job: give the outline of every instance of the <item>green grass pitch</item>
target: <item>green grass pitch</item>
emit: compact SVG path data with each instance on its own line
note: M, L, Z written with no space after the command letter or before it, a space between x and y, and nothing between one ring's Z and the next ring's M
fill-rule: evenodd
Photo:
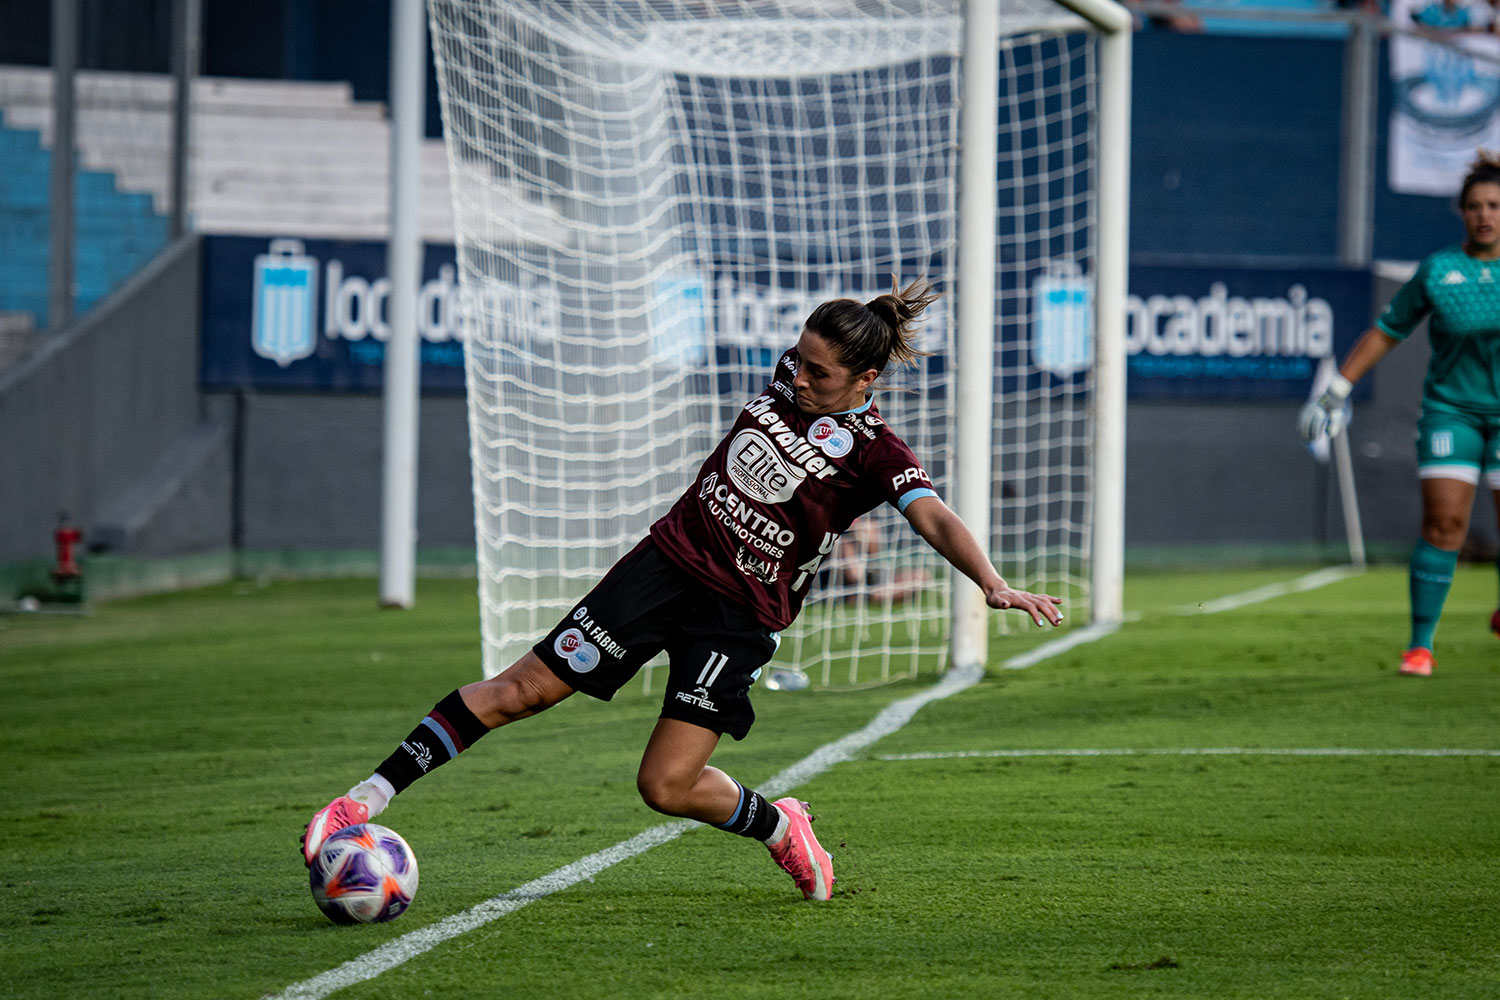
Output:
M1493 566L1461 569L1438 636L1438 674L1428 681L1397 677L1394 666L1405 639L1405 572L1390 568L1213 616L1175 613L1300 571L1138 575L1127 581L1127 605L1141 616L1114 634L1020 671L994 669L980 685L923 708L906 727L802 786L839 880L829 904L806 904L756 844L697 829L333 995L340 998L803 998L1486 998L1500 996L1500 756L1177 754L984 756L1002 751L1245 749L1500 749L1500 645L1486 627L1497 593ZM473 582L422 580L415 611L379 612L372 581L248 584L100 605L87 618L0 617L0 860L0 997L252 998L272 995L662 822L635 795L633 770L659 705L633 688L609 705L578 699L495 735L402 795L380 820L405 834L421 860L421 887L411 911L391 925L335 928L312 906L296 840L311 811L367 773L444 692L477 676L478 643ZM851 692L758 692L759 722L747 742L723 744L716 762L752 786L868 721L886 705L933 682L932 678ZM1037 632L995 641L994 664L1049 637Z

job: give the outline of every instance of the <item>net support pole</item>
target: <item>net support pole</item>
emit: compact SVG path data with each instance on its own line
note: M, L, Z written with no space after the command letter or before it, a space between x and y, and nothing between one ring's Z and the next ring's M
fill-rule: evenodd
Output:
M1098 95L1098 208L1095 295L1095 352L1093 486L1093 529L1091 571L1091 621L1099 623L1123 620L1126 396L1126 303L1129 257L1130 130L1133 26L1130 12L1112 0L1060 0L1062 4L1092 22L1100 32Z
M1373 255L1374 167L1380 37L1369 17L1363 14L1351 22L1345 54L1340 173L1339 252L1341 263L1352 267L1369 268ZM1331 442L1351 564L1363 569L1366 557L1347 430Z
M1332 447L1349 552L1350 564L1363 570L1366 565L1366 555L1362 531L1362 526L1353 472L1348 430L1346 429L1332 440Z
M380 603L385 607L408 608L414 605L420 377L416 302L421 264L420 201L420 148L424 130L426 25L422 0L394 0L391 11L390 130L390 224L387 261L391 289L388 305L389 336L384 363L384 423Z
M992 431L996 316L995 289L998 111L999 0L965 0L962 6L963 21L958 210L957 323L955 357L955 443L952 457L954 510L991 554ZM983 668L988 658L988 610L984 595L965 575L953 570L950 587L952 669Z

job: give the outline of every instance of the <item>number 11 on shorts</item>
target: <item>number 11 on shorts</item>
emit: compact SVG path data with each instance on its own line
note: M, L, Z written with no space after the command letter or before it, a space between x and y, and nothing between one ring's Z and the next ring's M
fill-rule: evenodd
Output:
M712 687L728 659L726 654L711 651L707 661L697 678L696 685L706 687Z

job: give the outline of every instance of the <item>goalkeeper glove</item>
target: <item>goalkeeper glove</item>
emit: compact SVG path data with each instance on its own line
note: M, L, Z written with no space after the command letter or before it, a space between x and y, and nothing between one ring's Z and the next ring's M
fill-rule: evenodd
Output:
M1341 433L1348 422L1348 412L1347 399L1352 389L1352 384L1340 374L1335 373L1325 391L1314 401L1308 402L1301 410L1299 416L1299 430L1304 440L1311 443L1324 433L1331 439Z

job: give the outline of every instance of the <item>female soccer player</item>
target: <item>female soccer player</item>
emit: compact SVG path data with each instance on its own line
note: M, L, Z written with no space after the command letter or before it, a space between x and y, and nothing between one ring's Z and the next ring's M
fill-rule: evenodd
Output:
M445 696L369 778L316 813L303 834L304 858L309 864L326 836L378 815L393 796L497 727L537 714L579 691L607 701L657 652L668 652L669 674L662 711L638 769L638 790L649 807L762 841L808 899L828 900L833 883L831 861L812 833L807 805L793 797L771 802L707 763L723 733L742 740L754 721L749 689L778 646L778 632L793 621L822 563L853 520L885 501L895 505L927 543L981 587L991 608L1024 610L1038 625L1059 623L1058 598L1015 590L1005 582L965 525L938 497L919 461L878 414L871 389L888 364L911 365L918 356L912 322L936 296L924 278L865 303L845 298L822 303L808 318L795 347L782 355L766 390L748 403L677 503L533 649L496 677L467 685Z
M1398 671L1405 676L1430 676L1434 668L1434 635L1468 525L1476 489L1482 473L1500 511L1500 157L1481 152L1464 180L1458 200L1467 240L1427 256L1370 329L1355 343L1326 392L1301 412L1300 430L1308 441L1325 432L1334 437L1343 429L1345 403L1353 385L1408 336L1426 316L1432 352L1424 384L1421 413L1417 426L1418 467L1422 499L1421 535L1410 561L1411 634ZM1491 629L1500 636L1499 609L1491 617Z

